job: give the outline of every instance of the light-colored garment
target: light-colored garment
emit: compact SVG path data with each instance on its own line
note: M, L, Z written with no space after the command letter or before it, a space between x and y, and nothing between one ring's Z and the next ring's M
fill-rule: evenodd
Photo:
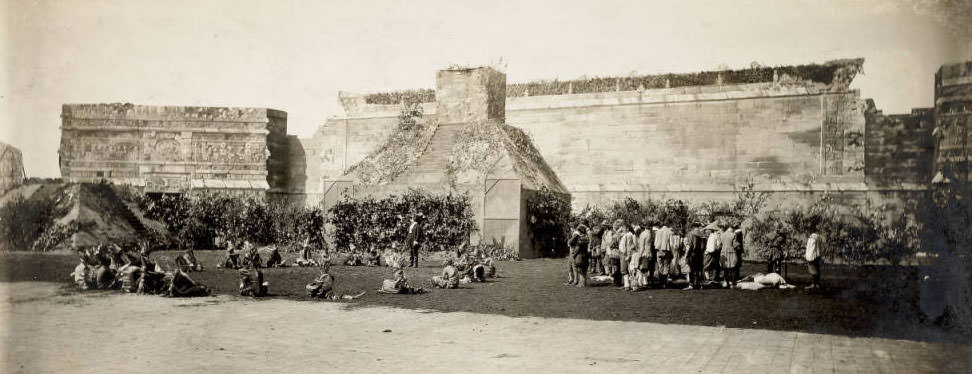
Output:
M432 283L434 287L439 288L458 288L460 279L460 274L456 267L449 265L443 269L442 275L438 276L434 276L432 279Z
M818 234L814 233L810 235L810 236L807 242L805 256L806 261L810 262L816 260L820 255L819 246L820 248L819 238Z
M655 232L654 245L657 251L671 251L673 246L672 243L672 238L673 234L671 229L666 226L664 226Z
M719 233L713 232L708 236L706 244L705 253L713 253L720 250L720 244Z
M621 238L618 245L619 251L620 256L624 257L626 256L630 256L638 251L637 242L633 233L629 231L624 233Z
M608 257L617 256L617 252L612 246L614 239L615 234L613 230L608 229L604 233L601 243L601 252L604 256Z
M650 229L646 229L638 236L638 250L642 252L646 256L651 256L651 249L652 233Z

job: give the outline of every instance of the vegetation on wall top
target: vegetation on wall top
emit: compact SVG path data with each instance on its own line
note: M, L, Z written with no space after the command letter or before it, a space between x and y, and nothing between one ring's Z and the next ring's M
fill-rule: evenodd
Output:
M777 80L790 84L817 84L838 89L846 89L850 82L861 69L864 60L860 58L829 61L822 64L814 64L779 66L772 67L755 65L747 69L706 71L693 73L661 74L652 75L581 78L570 80L541 80L507 85L506 97L525 96L561 95L573 93L589 93L654 89L723 84L741 84L773 82ZM369 104L429 103L435 101L435 91L431 89L416 89L364 95L365 101Z

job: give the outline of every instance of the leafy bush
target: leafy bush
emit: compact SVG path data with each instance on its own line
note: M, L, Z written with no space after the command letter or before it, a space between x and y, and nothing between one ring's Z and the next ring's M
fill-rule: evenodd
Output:
M54 223L48 226L44 231L32 244L32 249L36 251L52 251L58 249L61 245L67 241L76 233L88 230L94 227L95 223L90 221L83 221L75 220L66 224Z
M435 102L435 91L431 89L415 89L411 90L369 94L365 95L365 102L368 104L374 104L391 105L403 103L420 103Z
M402 195L394 195L381 199L368 198L353 200L347 198L337 203L327 211L327 217L330 224L334 226L334 239L336 247L341 250L348 250L352 246L363 249L373 245L380 246L389 246L393 243L404 243L411 217L418 213L424 214L423 233L428 249L436 249L440 246L455 247L468 240L468 235L475 227L468 195L434 195L421 190L411 189Z
M56 216L56 209L57 203L55 199L49 196L36 197L38 198L25 199L21 197L17 197L0 207L0 244L3 250L27 250L32 248L35 241L53 224L53 220Z
M294 245L303 242L305 235L309 235L311 245L321 245L323 240L324 212L319 208L309 208L290 206L284 203L271 203L258 198L206 193L194 196L166 195L137 199L146 217L165 223L169 231L175 234L179 245L200 248L211 248L217 236L239 240L247 240L257 243L274 243L282 245ZM160 236L158 245L166 245L164 236Z
M541 189L527 198L527 211L530 218L528 222L533 233L534 239L540 243L543 250L554 256L566 255L566 243L570 233L569 222L571 218L570 196L556 193L544 185Z

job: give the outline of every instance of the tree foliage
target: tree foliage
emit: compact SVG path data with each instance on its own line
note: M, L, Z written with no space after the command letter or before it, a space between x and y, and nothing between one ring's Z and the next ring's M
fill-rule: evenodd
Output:
M381 199L368 198L358 199L347 198L337 203L326 212L328 221L333 227L334 242L338 250L348 250L353 246L359 249L366 249L376 245L376 250L391 247L393 243L398 243L397 247L402 249L411 218L420 213L424 216L422 236L427 247L434 250L441 246L455 247L468 240L469 235L475 227L468 195L447 194L443 195L435 195L422 190L412 189L401 195L394 195Z

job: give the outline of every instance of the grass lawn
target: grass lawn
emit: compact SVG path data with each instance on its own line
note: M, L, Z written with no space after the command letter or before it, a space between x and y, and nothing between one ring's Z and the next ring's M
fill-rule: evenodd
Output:
M914 276L914 269L908 269L909 274L894 274L890 268L878 267L859 269L840 266L825 266L824 271L825 292L809 294L800 287L788 290L768 289L757 291L712 289L689 291L678 289L657 289L626 293L613 287L578 288L565 286L565 259L538 259L513 262L497 262L499 277L486 283L472 283L455 290L434 290L424 295L384 295L375 293L383 278L392 278L392 268L332 266L338 294L367 292L362 298L345 303L351 308L374 306L385 306L446 312L460 311L508 315L630 321L799 331L856 336L868 336L923 340L951 340L960 338L921 324L912 301L918 297L913 287L897 287L907 275ZM0 257L0 282L39 281L63 282L66 289L71 287L69 274L78 261L74 254L3 253ZM303 287L319 274L318 268L289 268L263 269L272 297L317 302L307 296ZM203 272L190 274L194 279L213 288L219 294L236 295L239 280L237 271L214 268L223 252L197 251L197 256L207 269ZM439 263L428 260L416 269L408 269L408 276L413 285L428 288L428 279L440 271ZM798 285L808 284L810 278L804 266L790 264L788 281ZM169 270L176 252L153 252L153 258ZM763 265L746 263L743 268L743 275L759 271ZM880 284L885 286L877 289L869 285Z

